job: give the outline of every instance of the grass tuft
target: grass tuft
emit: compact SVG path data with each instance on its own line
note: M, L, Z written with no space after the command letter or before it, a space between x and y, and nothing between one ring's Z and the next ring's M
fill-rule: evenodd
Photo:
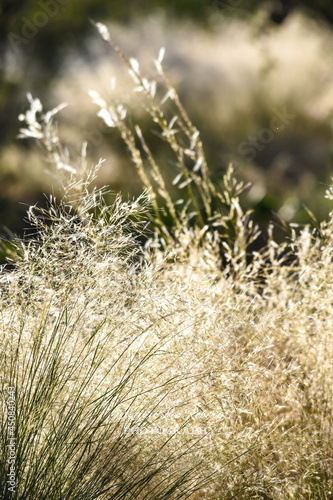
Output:
M106 27L97 25L104 39L116 49L134 80L134 91L143 94L143 105L157 127L161 139L168 145L175 173L165 179L139 124L132 123L124 104L89 92L99 109L98 113L108 126L117 128L141 177L144 192L140 198L126 202L117 194L110 203L105 202L107 190L92 187L101 164L88 168L84 145L79 158L74 162L60 139L54 117L61 108L45 113L39 100L29 96L30 109L20 118L27 123L20 135L38 140L47 155L49 169L62 191L61 198L51 197L47 208L30 207L28 216L35 229L34 237L15 243L10 254L12 267L0 270L0 385L2 410L0 416L0 486L1 498L76 499L267 499L332 499L333 478L332 345L333 320L332 295L333 270L332 257L333 215L313 227L290 227L290 240L278 245L270 227L265 248L253 253L251 246L259 234L251 215L241 209L240 196L245 187L236 180L231 166L227 169L221 190L212 181L199 135L162 68L163 49L156 60L156 80L143 76L138 61L127 58L111 39ZM8 393L9 387L15 387L15 492L11 492L6 478L10 467ZM179 188L179 197L174 198L172 185ZM326 197L333 199L331 188Z

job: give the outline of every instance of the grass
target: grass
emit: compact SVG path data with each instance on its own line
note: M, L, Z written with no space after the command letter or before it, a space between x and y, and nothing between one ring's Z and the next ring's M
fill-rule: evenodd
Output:
M106 190L92 187L100 165L89 169L84 146L77 161L73 161L59 139L53 112L45 113L39 100L30 97L30 110L21 118L26 124L20 135L38 140L43 148L58 191L63 191L60 199L50 198L48 208L31 207L27 214L36 231L27 241L17 241L10 254L12 267L1 272L0 348L2 409L0 420L1 457L0 462L0 489L2 498L109 499L301 499L332 499L332 366L333 307L331 302L333 274L332 253L333 212L324 223L301 227L290 226L290 238L282 244L276 244L272 227L266 235L267 245L256 253L250 247L259 234L251 214L242 210L240 196L244 186L236 180L230 166L219 190L211 179L200 138L162 68L163 50L156 61L156 81L142 76L138 62L127 58L113 43L105 26L97 25L104 39L116 49L130 72L143 105L170 151L170 159L175 167L173 185L179 187L179 198L172 197L169 178L164 177L138 125L131 121L122 102L90 92L102 119L121 134L142 181L144 192L140 198L125 202L117 195L110 204L105 201ZM17 484L14 492L8 491L8 413L6 408L9 387L15 387L17 440L15 462ZM332 189L327 190L327 198L333 199Z

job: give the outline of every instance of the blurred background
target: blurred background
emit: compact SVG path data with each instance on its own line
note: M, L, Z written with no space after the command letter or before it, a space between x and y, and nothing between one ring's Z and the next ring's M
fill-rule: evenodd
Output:
M106 157L98 181L125 196L139 194L142 189L126 150L117 134L103 125L87 92L92 88L104 95L110 94L110 79L116 77L116 94L131 106L134 114L139 112L123 65L99 36L91 21L101 21L107 24L113 38L129 56L137 58L148 73L152 71L152 62L162 46L166 48L164 67L192 120L200 131L214 180L218 184L229 162L233 162L237 175L253 185L244 194L243 205L253 208L263 228L272 218L282 231L284 221L306 222L310 220L309 209L319 221L332 209L322 197L329 184L332 170L333 66L333 5L332 1L262 0L128 0L124 3L100 0L2 0L0 6L0 236L10 240L14 233L22 235L26 226L24 219L27 205L46 202L43 194L52 192L52 183L42 156L33 142L17 139L20 126L17 116L28 108L27 92L41 99L46 110L66 101L69 106L60 113L60 135L73 152L80 150L82 141L87 141L89 161L93 163ZM170 179L176 174L158 141L155 148L161 167ZM141 124L145 133L154 141L154 126L142 116Z

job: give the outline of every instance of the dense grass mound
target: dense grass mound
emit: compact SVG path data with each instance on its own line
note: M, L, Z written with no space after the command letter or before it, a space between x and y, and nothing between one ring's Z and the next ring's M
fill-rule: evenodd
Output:
M105 202L105 190L91 187L99 168L87 168L84 147L78 162L74 165L59 139L53 116L59 109L44 114L39 100L30 97L31 107L22 118L27 124L21 135L38 139L45 149L62 194L60 201L51 198L47 209L30 208L28 215L36 230L35 236L11 249L14 269L1 271L0 376L1 403L0 430L0 486L1 498L76 499L234 499L332 499L332 430L333 322L332 289L333 276L332 245L333 214L318 227L291 228L291 238L279 246L269 230L265 249L249 252L258 234L249 213L243 213L238 199L243 187L235 179L229 167L222 190L218 190L210 178L200 139L161 67L162 51L156 63L160 84L167 89L161 104L158 84L141 76L137 61L127 59L116 46L128 67L147 109L171 151L171 158L178 171L173 183L179 187L180 196L175 201L138 126L132 128L123 105L91 93L106 124L119 129L141 177L146 192L138 199L124 203L118 195L110 204ZM10 491L7 473L14 470L16 484ZM14 463L8 445L15 434ZM110 42L105 26L98 26L105 39ZM7 403L9 389L16 405ZM169 99L171 105L165 113L162 106Z

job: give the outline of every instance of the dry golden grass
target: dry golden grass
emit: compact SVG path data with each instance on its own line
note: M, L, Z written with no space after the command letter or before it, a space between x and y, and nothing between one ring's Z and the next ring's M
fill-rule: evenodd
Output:
M178 167L179 200L174 200L139 128L133 128L120 104L91 94L107 124L118 129L130 152L146 190L140 198L126 203L117 196L109 206L104 200L105 191L90 188L99 168L87 168L84 148L77 164L73 164L59 141L52 114L44 114L40 102L31 98L31 110L22 118L28 123L21 135L36 138L43 144L64 195L60 201L51 199L48 210L29 209L29 216L36 228L36 237L28 242L17 242L15 269L1 273L0 345L2 410L0 420L2 450L7 441L6 386L16 386L17 414L17 445L16 466L18 485L13 497L6 488L7 454L0 455L0 485L2 498L77 499L250 499L332 499L332 374L333 367L332 246L333 214L317 228L292 228L292 239L279 246L271 233L266 248L249 256L248 247L258 234L249 214L243 212L238 200L243 186L235 179L230 167L224 179L224 189L219 193L210 178L199 134L188 118L161 67L162 51L155 64L177 119L165 115L153 82L142 77L137 62L121 55L145 101L146 109L160 130ZM108 40L108 31L99 24L100 33Z

